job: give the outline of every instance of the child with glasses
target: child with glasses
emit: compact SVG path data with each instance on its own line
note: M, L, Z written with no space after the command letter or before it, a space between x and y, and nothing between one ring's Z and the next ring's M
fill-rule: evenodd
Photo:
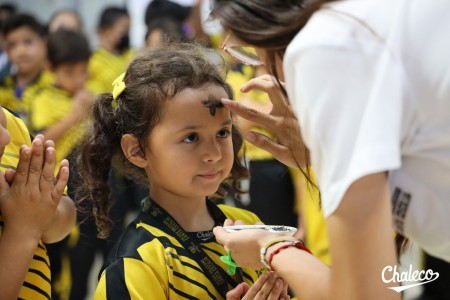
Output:
M110 189L107 183L113 161L122 170L145 182L150 187L150 193L142 202L142 211L128 227L113 250L104 266L95 294L94 299L173 299L182 298L205 299L224 299L228 297L254 299L255 294L260 293L262 298L287 299L286 286L274 273L266 273L260 277L261 273L251 269L229 269L221 256L227 256L225 249L215 241L212 228L228 219L235 220L239 219L249 224L260 221L255 214L241 209L215 204L211 199L223 196L230 186L236 187L237 180L245 177L247 172L237 156L242 144L242 139L233 123L232 115L220 105L220 98L232 97L232 92L225 80L222 66L209 62L206 50L193 45L175 45L176 48L162 48L143 52L131 62L125 74L115 81L113 92L101 95L94 105L92 125L84 138L81 151L81 175L84 180L83 189L88 199L93 199L94 213L101 237L107 236L110 227L107 209L111 206Z

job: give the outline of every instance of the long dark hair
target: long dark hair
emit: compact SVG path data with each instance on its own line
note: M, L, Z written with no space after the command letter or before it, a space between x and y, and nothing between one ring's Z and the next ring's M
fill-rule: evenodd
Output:
M226 30L230 30L234 36L248 44L266 50L266 58L265 65L268 72L274 76L283 94L287 99L287 93L281 84L279 79L279 75L275 64L277 60L282 60L287 47L292 40L305 25L313 14L325 3L336 1L332 0L307 1L303 0L287 0L283 1L275 0L215 0L212 8L211 17L215 19L219 19ZM297 165L307 180L310 186L317 188L309 171L310 162L308 149L305 147L303 151L304 159L306 163L306 167L302 167L301 163L297 161Z
M211 61L207 50L192 44L177 44L168 47L144 51L131 62L126 72L123 80L126 86L123 92L114 100L111 92L100 95L93 106L92 121L82 141L79 159L80 176L83 180L80 189L82 200L92 199L94 215L99 232L98 237L107 237L110 229L110 221L108 215L112 200L108 180L112 164L126 174L139 181L149 183L145 172L128 161L121 148L121 137L125 134L131 134L138 140L141 152L145 153L147 140L153 129L159 122L166 101L187 88L198 88L208 83L213 83L224 88L229 98L233 98L232 88L225 82L226 71L224 61L220 64ZM223 196L230 186L239 192L238 181L248 175L247 170L242 164L237 154L242 146L243 140L237 129L233 125L232 133L234 160L230 176L220 187L217 193Z
M321 8L323 4L339 1L337 0L319 0L315 1L295 0L215 0L211 12L211 17L219 19L226 30L230 30L238 39L256 47L266 50L266 59L265 64L268 72L275 76L279 86L285 97L287 97L286 91L280 83L279 76L275 63L277 58L282 60L288 45L297 34L307 23L313 14ZM309 152L305 146L304 155L306 163L306 168L302 168L298 161L297 164L300 170L306 178L309 184L315 188L318 188L313 181L309 171L310 162L309 157ZM398 232L395 240L398 256L406 249L409 244L407 239ZM361 22L361 20L356 19L356 21ZM363 22L362 25L367 26Z

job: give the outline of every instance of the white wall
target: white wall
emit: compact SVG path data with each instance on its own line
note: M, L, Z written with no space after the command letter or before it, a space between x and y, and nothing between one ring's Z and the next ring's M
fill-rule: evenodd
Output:
M105 7L110 6L126 6L131 17L131 28L130 32L131 46L135 48L141 48L144 43L144 37L146 30L144 19L145 10L148 4L151 0L0 0L0 4L7 3L15 4L20 12L32 13L40 22L47 23L54 12L58 10L67 8L75 10L81 15L84 23L84 29L88 36L93 49L97 47L96 28L100 14ZM221 30L219 25L215 22L204 24L204 30L210 34ZM203 0L202 16L204 20L208 17L209 9L209 0ZM196 0L171 0L184 5L193 5Z
M40 21L44 23L47 23L54 12L61 9L67 8L76 10L82 17L84 25L84 29L90 40L92 48L95 48L97 44L96 33L96 29L99 16L104 8L111 5L123 7L128 1L124 0L0 0L0 4L7 3L15 4L20 12L24 12L32 14Z

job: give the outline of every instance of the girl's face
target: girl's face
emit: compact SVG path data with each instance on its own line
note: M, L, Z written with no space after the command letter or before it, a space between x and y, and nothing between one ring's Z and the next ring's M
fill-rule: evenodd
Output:
M218 100L228 97L223 87L212 84L207 84L198 89L185 89L167 102L164 109L161 121L154 128L149 138L146 156L148 164L145 168L151 183L151 194L155 199L180 198L201 199L216 192L220 184L230 173L234 158L231 134L232 124L230 112L223 108L217 108L213 117L209 109L201 102L210 99Z

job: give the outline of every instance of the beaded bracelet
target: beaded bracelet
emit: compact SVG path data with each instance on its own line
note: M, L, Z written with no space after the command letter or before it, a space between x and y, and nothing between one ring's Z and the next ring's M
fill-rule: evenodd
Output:
M299 240L294 241L290 240L287 240L283 242L289 242L289 244L286 244L278 248L271 253L268 260L266 262L267 265L270 270L272 270L271 263L273 259L274 256L283 250L290 247L294 247L301 250L305 251L311 254L312 254L310 250L304 245L303 241Z
M286 242L289 240L280 239L276 239L278 240L273 240L269 242L263 247L260 250L260 260L263 265L270 270L271 270L271 268L265 258L265 254L267 253L268 248L278 243Z

